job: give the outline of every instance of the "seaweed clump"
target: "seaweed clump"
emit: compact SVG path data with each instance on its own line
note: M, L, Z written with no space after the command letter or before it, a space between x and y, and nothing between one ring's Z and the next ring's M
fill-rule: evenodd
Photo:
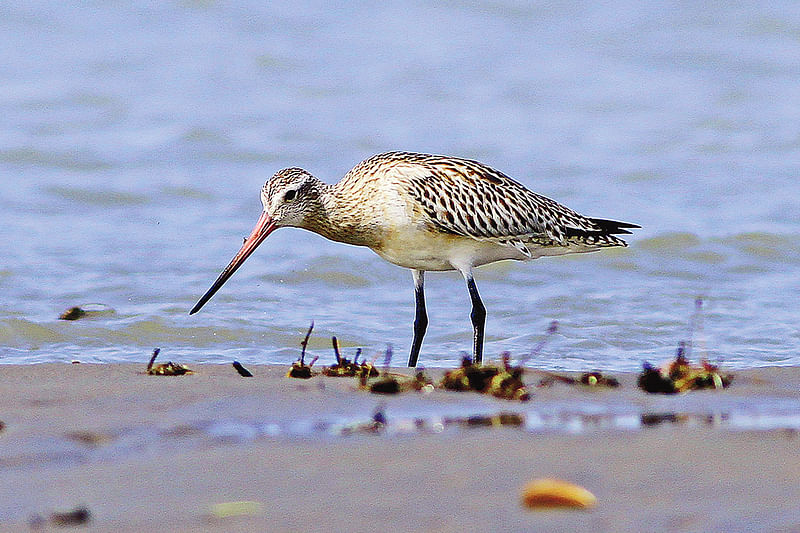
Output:
M74 321L87 317L113 311L113 310L104 304L96 303L92 303L81 306L74 306L67 309L57 317L61 320Z
M380 374L378 378L370 381L370 375L362 374L360 378L361 387L369 390L370 392L378 394L396 394L412 390L429 392L433 390L433 384L424 371L420 369L412 376L396 373L392 373L388 371L390 366L393 352L392 347L388 345L384 360L384 370Z
M653 367L648 361L643 364L643 370L638 379L638 387L647 392L656 393L671 394L702 389L720 389L727 388L733 379L731 375L721 373L718 366L712 364L707 361L704 347L702 299L698 297L695 301L695 310L689 320L689 343L680 341L675 358L658 368ZM700 357L700 365L692 365L689 361L687 353L696 343L699 347Z
M531 396L522 379L525 363L532 357L538 354L556 331L558 326L557 321L552 321L547 330L546 335L528 355L522 358L517 366L511 365L509 352L502 353L502 366L486 366L476 365L469 356L463 356L461 367L446 373L441 381L441 385L444 389L459 391L473 391L490 395L504 399L522 401L528 401Z
M654 367L646 361L643 365L643 370L638 379L639 388L650 393L674 394L691 390L710 389L726 389L734 378L730 375L720 373L718 366L711 364L704 360L698 365L692 365L685 356L685 342L680 342L675 359L658 368Z
M446 372L441 381L440 386L447 390L460 391L473 391L482 393L486 391L491 381L501 370L497 367L474 364L472 358L465 355L459 368Z
M582 385L594 388L616 388L620 386L619 382L616 378L605 375L598 371L585 372L577 378L562 375L552 372L537 370L536 372L545 375L538 384L539 387L549 387L557 382L572 385Z
M75 306L68 309L62 313L59 317L60 320L74 321L86 316L86 311L80 307Z
M526 388L522 380L524 369L521 365L515 367L510 364L510 352L504 352L502 356L502 366L497 374L490 380L488 389L486 393L499 398L511 400L526 401L530 400L530 394Z
M368 362L365 357L359 364L358 359L361 354L361 348L357 349L356 353L352 361L341 355L337 337L332 336L332 344L336 360L336 364L324 368L322 372L325 376L334 377L377 377L379 372L372 362Z
M530 395L521 379L524 372L523 366L511 366L509 353L505 352L502 358L503 366L485 366L474 364L472 359L468 356L464 356L460 367L445 374L440 382L440 386L448 390L461 391L472 391L490 395L504 399L522 401L529 401Z
M146 369L146 374L151 375L176 376L194 373L187 366L169 361L166 363L154 364L154 363L160 352L160 348L156 348L153 353Z
M423 370L418 370L413 376L409 376L402 374L397 374L385 372L377 379L370 383L368 387L371 393L386 394L395 394L410 391L418 391L429 392L433 390L434 386L432 380L427 376Z

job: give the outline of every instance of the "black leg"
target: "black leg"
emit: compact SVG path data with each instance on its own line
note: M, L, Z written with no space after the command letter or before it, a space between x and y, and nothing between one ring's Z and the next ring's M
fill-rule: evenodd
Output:
M415 288L415 304L416 312L415 316L413 341L408 364L409 367L415 367L417 362L422 342L427 328L428 322L426 311L424 292L424 271L416 270L412 270Z
M472 304L471 319L474 330L474 339L473 360L475 364L482 364L482 359L486 311L485 307L482 302L473 278L471 274L465 275Z

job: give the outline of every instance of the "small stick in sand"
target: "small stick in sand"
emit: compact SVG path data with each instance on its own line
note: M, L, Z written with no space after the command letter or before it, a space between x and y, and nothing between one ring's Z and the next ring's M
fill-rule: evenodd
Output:
M292 364L290 369L287 373L287 377L303 379L309 379L314 375L312 368L318 357L314 357L309 365L305 365L304 360L306 350L310 335L314 327L314 321L312 320L309 328L301 344L301 354L299 360Z
M556 332L558 328L558 322L554 320L550 324L547 329L545 337L538 343L528 355L524 356L520 361L519 366L525 366L525 365L529 359L539 354L544 347Z
M336 360L337 361L337 365L341 365L342 361L340 353L338 340L336 336L332 336L332 344Z
M387 347L384 359L383 368L384 366L384 372L388 372L389 368L390 368L391 362L393 355L393 350L392 345L388 344Z
M706 361L707 357L703 327L703 299L699 297L695 301L695 311L690 318L689 344L689 356L695 356L702 361ZM697 347L696 353L695 355L695 347Z
M386 407L384 403L380 403L377 407L373 415L373 422L377 425L385 426L387 422L385 411L385 407Z
M519 368L523 368L531 358L538 355L556 332L558 329L558 322L554 320L550 323L543 339L526 355L522 357L519 364ZM559 381L569 384L573 384L577 381L573 378L559 375L555 373L542 370L534 370L537 374L542 374L546 377L539 384L539 386L548 386L555 381Z
M304 359L305 353L310 335L314 327L314 321L312 320L309 328L305 336L303 341L301 343L301 354L300 359L301 367L304 363Z
M160 348L156 348L153 352L151 359L150 359L146 369L148 374L151 372L154 363L160 352Z

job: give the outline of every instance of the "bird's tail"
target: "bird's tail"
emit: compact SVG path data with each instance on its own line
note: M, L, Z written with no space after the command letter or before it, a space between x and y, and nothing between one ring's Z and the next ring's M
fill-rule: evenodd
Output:
M627 229L637 229L642 227L640 225L617 221L604 219L590 218L589 220L593 223L598 226L601 231L607 234L630 234L633 233Z
M642 227L635 224L611 220L594 218L588 218L594 227L590 229L568 227L566 231L566 237L570 240L576 240L584 244L588 244L598 246L627 246L626 242L614 235L633 233L628 229L634 229Z

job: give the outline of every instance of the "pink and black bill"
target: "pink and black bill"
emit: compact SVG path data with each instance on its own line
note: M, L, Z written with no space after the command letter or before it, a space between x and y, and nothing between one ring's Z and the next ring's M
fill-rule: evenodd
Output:
M262 213L251 233L245 240L241 248L228 265L221 273L214 283L189 312L190 316L200 310L203 306L223 285L266 238L276 227L275 223L266 212Z

